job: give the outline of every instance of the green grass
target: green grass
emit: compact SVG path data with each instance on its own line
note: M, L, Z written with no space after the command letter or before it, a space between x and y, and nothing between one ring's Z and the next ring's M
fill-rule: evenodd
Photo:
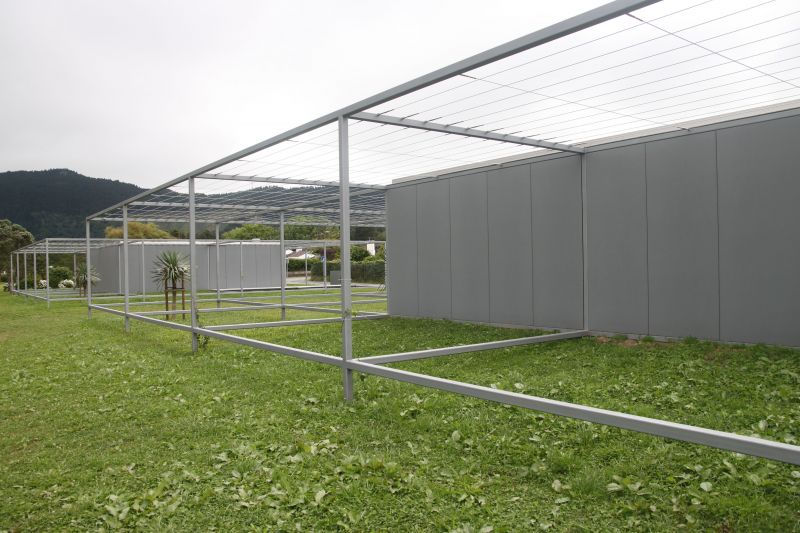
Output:
M194 355L186 333L135 322L129 335L122 332L121 319L98 311L89 322L80 303L57 303L48 311L43 303L0 295L0 530L39 531L125 528L150 530L457 531L613 531L617 530L800 531L800 467L793 466L476 400L374 377L356 378L356 399L350 406L342 401L340 370L215 340ZM693 340L672 344L605 339L583 339L402 363L396 367L505 389L794 443L800 432L800 352L781 348L724 346ZM426 320L387 319L354 322L356 355L369 355L528 335L527 331ZM243 331L247 336L332 354L339 353L339 326L323 325ZM275 319L278 313L273 310L204 314L204 324ZM318 316L290 310L290 318Z

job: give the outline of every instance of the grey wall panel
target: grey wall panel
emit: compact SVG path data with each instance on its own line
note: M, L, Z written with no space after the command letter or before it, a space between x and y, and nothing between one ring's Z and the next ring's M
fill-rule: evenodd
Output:
M92 286L92 290L96 293L112 292L116 293L119 288L118 284L119 276L119 255L117 245L113 245L91 250L91 265L98 273L100 280Z
M589 326L592 330L641 334L648 334L648 306L645 162L645 148L643 144L588 154L587 158L588 242Z
M387 236L390 240L387 250L387 278L388 312L395 315L408 316L417 316L419 311L418 306L417 245L417 186L411 186L388 190L387 195Z
M502 324L533 325L532 250L531 185L530 164L488 172L488 214L490 293L490 322Z
M437 318L451 318L451 252L450 245L449 180L440 180L417 185L417 204L418 226L417 231L419 266L418 271L419 311L422 316Z
M280 257L277 245L267 244L256 245L244 243L246 287L278 286L280 282ZM101 273L102 281L93 287L96 292L117 292L121 273L118 262L121 245L114 245L92 251L92 264ZM198 245L196 249L197 257L195 272L193 276L199 290L216 290L215 268L216 254L214 245ZM147 292L160 292L164 288L152 279L152 271L155 267L155 260L158 255L168 250L180 253L189 258L189 244L170 244L149 243L144 246L145 258L145 279ZM239 276L240 268L240 248L238 244L220 247L221 288L240 288ZM130 294L140 293L142 282L142 264L141 245L131 244L129 250L129 266ZM226 270L231 274L231 279L226 279Z
M583 302L581 164L578 156L551 160L533 164L531 168L532 184L533 250L533 313L535 325L544 327L567 328L581 328L583 319Z
M254 246L245 243L243 250L244 264L244 288L253 288L258 287L258 282L257 273L258 265L256 259L256 250Z
M692 336L708 339L719 339L719 297L718 282L716 152L715 134L711 132L655 142L646 144L648 237L649 306L649 333L653 335L672 336Z
M488 226L487 183L486 172L450 179L450 205L452 296L452 318L458 320L485 322L490 321L489 306L489 259Z
M270 273L269 282L269 286L275 286L280 284L280 266L281 256L279 246L272 246L268 248L270 252L269 266L270 264L269 273Z
M800 346L800 183L797 170L800 166L800 115L744 124L722 123L716 131L634 143L587 154L588 287L590 330L675 337L692 336L738 342L762 342ZM452 318L485 322L487 296L473 279L486 279L482 267L484 234L488 240L488 322L566 328L582 327L582 274L580 165L577 157L566 156L487 170L485 229L479 196L480 169L389 190L389 312L413 316L447 316L447 305L452 305ZM472 238L473 249L468 254L463 246ZM445 254L448 232L450 252Z
M771 343L800 346L800 170L800 151L797 144L800 139L800 118L793 117L720 131L717 133L718 149L720 240L720 313L722 338L726 340Z
M253 248L255 265L255 272L256 276L255 285L257 287L264 287L268 286L268 253L266 249L257 248Z
M134 243L129 245L128 254L129 252L129 288L130 294L139 294L142 290L142 271L143 267L141 258L142 244Z
M226 288L237 289L243 286L243 280L240 269L240 254L243 255L243 248L238 244L230 244L223 247L225 260L224 258L226 273Z

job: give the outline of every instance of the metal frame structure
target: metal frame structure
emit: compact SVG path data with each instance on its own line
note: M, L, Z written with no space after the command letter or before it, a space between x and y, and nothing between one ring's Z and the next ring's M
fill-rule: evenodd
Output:
M79 256L85 261L87 240L78 238L47 238L10 252L10 293L45 301L49 307L51 303L82 301L87 301L87 296L81 296L78 288L68 289L39 288L37 283L43 281L49 286L49 275L38 280L37 258L44 255L44 263L49 266L51 255L73 255L73 277L77 276ZM280 241L220 239L218 232L215 240L195 240L196 246L215 247L215 254L209 254L209 261L214 258L216 298L201 298L197 301L205 301L249 303L256 302L264 298L259 296L248 296L252 292L277 290L281 285L260 287L245 287L243 282L237 287L223 287L219 279L220 267L220 248L230 246L237 246L240 250L240 279L244 279L244 267L242 261L244 245L271 246L285 250L289 248L307 248L336 249L334 240L288 240ZM124 234L122 239L91 238L91 249L96 250L112 246L119 246L119 290L97 293L93 286L92 301L104 300L112 307L117 305L116 301L128 297L128 308L142 304L147 305L152 303L152 295L143 290L137 291L137 302L131 302L130 275L124 271L130 268L130 246L139 247L144 266L144 248L149 245L164 246L189 244L189 240L175 239L127 239ZM323 268L323 281L319 287L309 283L307 259L303 286L291 285L284 279L284 291L327 289L331 288L338 289L339 285L330 283L327 268ZM385 245L384 241L360 241L352 241L356 245ZM28 262L32 262L33 287L28 287ZM147 270L142 268L142 287L146 287ZM235 299L221 297L235 291L241 295ZM385 300L385 294L370 294L374 299Z
M453 64L333 112L199 168L87 218L87 246L91 221L189 221L192 266L196 264L196 224L261 223L280 224L282 238L285 224L338 225L343 260L339 317L204 327L198 324L199 313L219 310L198 308L198 292L192 288L191 325L173 323L130 311L127 293L123 311L94 304L89 294L88 311L101 310L132 319L190 332L194 351L201 335L334 366L342 369L345 400L353 399L353 371L497 402L800 465L800 446L488 388L386 367L386 363L582 337L589 334L587 265L584 258L583 329L541 336L355 359L352 349L352 321L386 315L353 313L349 255L351 227L384 225L386 185L400 178L426 176L558 151L580 154L582 161L583 250L587 248L586 155L594 146L620 139L689 129L706 119L744 113L752 115L799 106L800 90L797 79L796 35L800 20L796 6L779 2L742 5L700 0L618 0ZM320 323L330 321L342 323L342 356L338 357L233 335L222 330ZM283 281L279 309L323 310L318 306L290 306Z
M86 298L79 296L77 288L71 289L51 289L49 276L50 256L55 255L71 255L73 259L73 277L77 277L78 263L78 256L85 256L87 251L87 240L78 238L47 238L27 245L11 252L10 257L12 267L11 276L10 293L46 301L49 308L52 302L75 301L82 301ZM94 249L120 243L120 239L102 239L94 238L89 241L88 247ZM37 257L43 255L45 262L45 277L38 280ZM28 287L28 270L29 256L31 256L33 279L33 287ZM104 293L95 297L102 299L115 298L119 295ZM46 288L37 287L40 281L45 281ZM20 256L23 262L20 268Z

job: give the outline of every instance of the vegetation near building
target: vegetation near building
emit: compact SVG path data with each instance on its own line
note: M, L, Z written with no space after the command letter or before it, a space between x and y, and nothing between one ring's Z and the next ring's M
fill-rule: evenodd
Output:
M145 223L133 221L128 223L128 237L132 239L169 239L173 236L153 223ZM123 238L123 230L122 226L109 226L105 228L105 238Z
M279 238L279 232L277 228L260 224L245 224L235 228L224 233L222 237L225 239L236 240L250 240L254 239L269 240L275 240Z
M30 244L34 241L33 235L26 229L22 226L14 223L7 219L2 219L0 222L0 271L7 271L9 267L9 254L13 251L23 246Z

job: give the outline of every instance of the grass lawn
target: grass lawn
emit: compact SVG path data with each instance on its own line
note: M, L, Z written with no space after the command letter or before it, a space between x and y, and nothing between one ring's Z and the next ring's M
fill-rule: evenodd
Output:
M45 304L0 294L0 531L86 530L90 529L316 531L613 531L617 530L800 531L800 467L794 466L461 397L375 377L356 377L356 401L343 403L340 370L211 339L198 354L191 354L188 334L133 321L131 334L123 333L121 318L96 311L90 322L81 303ZM800 351L760 346L740 347L692 341L670 344L603 339L582 339L401 363L399 368L558 399L795 443L800 435ZM356 354L361 356L527 335L526 331L436 321L393 319L354 322ZM325 324L302 327L239 331L243 335L331 354L339 354L339 325ZM274 320L278 311L204 313L203 323ZM289 318L321 316L290 310Z

